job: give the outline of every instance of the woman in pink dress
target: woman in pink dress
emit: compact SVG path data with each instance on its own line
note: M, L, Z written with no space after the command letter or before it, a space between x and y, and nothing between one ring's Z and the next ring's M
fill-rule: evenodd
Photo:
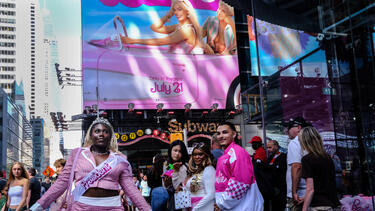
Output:
M148 211L152 209L147 203L133 182L131 166L124 155L119 152L113 129L110 123L105 118L97 118L92 124L88 130L84 142L84 147L73 149L61 174L56 181L42 197L30 210L41 210L45 209L69 188L70 174L73 170L74 176L75 187L70 198L67 202L68 209L74 210L107 211L105 210L124 211L119 193L120 187L140 211ZM71 168L75 162L75 169Z

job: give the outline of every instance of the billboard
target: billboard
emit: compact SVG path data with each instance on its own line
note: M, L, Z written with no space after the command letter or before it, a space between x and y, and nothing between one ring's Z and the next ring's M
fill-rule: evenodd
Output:
M329 81L326 58L324 50L319 49L319 42L316 37L306 32L296 30L276 25L260 20L256 20L257 30L257 40L255 39L254 28L254 17L248 16L248 24L250 49L252 69L252 75L258 75L256 40L258 43L260 66L260 73L269 84L278 84L273 86L270 85L266 90L268 101L273 102L271 100L282 103L274 105L277 107L267 106L267 112L270 113L281 107L282 120L286 121L297 116L302 116L321 132L325 132L333 136L333 123L332 114L331 95L336 95L336 91L331 85ZM295 64L285 69L283 68L295 62ZM276 114L268 118L279 118Z
M191 103L193 109L202 109L209 108L216 102L220 109L232 107L239 103L240 94L238 62L237 58L233 8L218 0L82 0L82 21L83 107L98 104L100 109L127 109L129 104L133 103L136 109L155 109L157 104L163 103L165 109L183 109L185 104Z
M257 20L257 27L259 52L261 75L264 76L269 76L277 72L281 68L292 63L313 51L319 47L319 42L315 35L309 33L288 28L269 23L261 20ZM323 50L320 50L304 59L303 58L304 68L304 77L316 77L318 73L320 77L328 78L325 53ZM254 20L252 16L247 16L248 23L249 39L252 69L252 75L258 75L255 38L254 29ZM297 64L281 72L281 76L291 76L296 77L301 73Z

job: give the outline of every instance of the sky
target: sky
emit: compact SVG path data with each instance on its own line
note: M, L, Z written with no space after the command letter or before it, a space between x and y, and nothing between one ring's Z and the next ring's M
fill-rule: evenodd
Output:
M55 36L58 42L59 56L59 63L62 68L67 67L81 70L81 0L38 0L42 10L49 12L53 23ZM61 94L61 112L66 115L65 119L70 120L72 115L80 114L82 111L82 87L77 86L75 87L63 87ZM71 149L79 146L82 136L81 131L69 131L64 133L65 148ZM57 132L51 136L51 145L50 164L53 164L54 161L62 156L59 150L58 134Z
M58 42L59 56L59 63L62 68L67 67L81 70L81 1L79 0L39 0L39 3L42 8L46 7L50 14L54 27L54 32ZM64 87L62 91L62 105L63 113L67 114L67 119L70 119L70 116L80 113L82 111L81 102L81 87Z

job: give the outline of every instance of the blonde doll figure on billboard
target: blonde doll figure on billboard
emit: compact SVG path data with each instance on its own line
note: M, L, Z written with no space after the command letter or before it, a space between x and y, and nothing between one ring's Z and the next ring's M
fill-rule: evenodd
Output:
M161 38L142 39L138 39L130 38L125 36L121 38L122 42L128 44L137 44L159 46L165 45L169 45L169 52L172 53L197 54L203 54L203 44L201 32L201 27L197 19L197 16L193 7L189 0L173 0L169 12L165 15L159 19L158 19L151 25L151 29L155 32L163 34L167 34L168 36ZM174 15L177 19L179 24L169 25L165 25Z
M204 51L205 51L205 54L209 54L230 55L236 54L236 41L235 24L233 19L234 13L234 9L230 6L222 1L219 2L219 7L217 11L217 16L212 16L207 18L203 24L202 35L203 37L207 37L207 40Z

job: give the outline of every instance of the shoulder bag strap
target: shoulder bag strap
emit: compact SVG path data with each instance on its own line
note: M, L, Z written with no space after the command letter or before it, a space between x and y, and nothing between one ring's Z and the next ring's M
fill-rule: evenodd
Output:
M71 194L72 184L73 183L74 171L77 161L78 157L81 152L82 148L80 147L77 152L75 156L75 158L73 162L72 168L70 173L69 182L68 188L64 199L62 205L62 206L65 205L66 202L69 201L69 198ZM69 205L70 204L66 205L69 206Z

